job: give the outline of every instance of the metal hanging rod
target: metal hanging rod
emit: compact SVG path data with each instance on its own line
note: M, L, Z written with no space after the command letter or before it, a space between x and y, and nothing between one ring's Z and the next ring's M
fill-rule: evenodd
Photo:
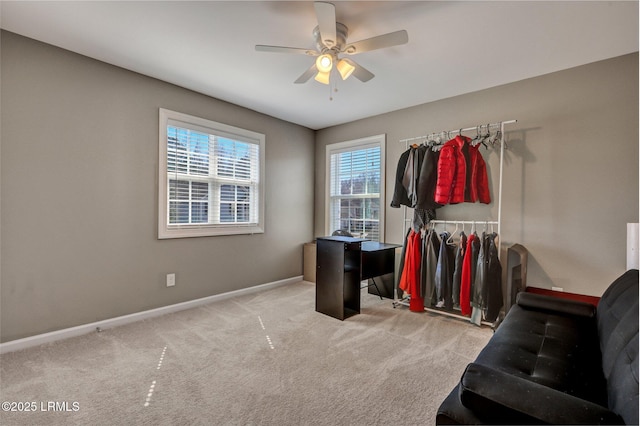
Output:
M462 225L464 230L465 225L471 225L471 230L472 232L479 227L483 227L486 231L490 226L493 233L493 226L496 225L498 230L500 230L500 221L480 220L432 220L428 223L433 226L440 225L445 225L445 232L448 225L455 225L456 229L458 229L458 225ZM500 232L497 233L500 235Z
M448 135L453 133L454 134L460 134L468 131L477 130L483 127L492 128L498 127L502 128L503 125L517 122L517 120L509 120L507 121L495 123L484 124L472 127L451 130L431 133L427 135L419 136L405 139L401 139L399 142L403 143L407 143L416 140L423 140L431 138L440 135L444 134Z
M496 221L478 220L431 220L428 224L436 224L453 225L457 224L470 225L496 225L500 222Z

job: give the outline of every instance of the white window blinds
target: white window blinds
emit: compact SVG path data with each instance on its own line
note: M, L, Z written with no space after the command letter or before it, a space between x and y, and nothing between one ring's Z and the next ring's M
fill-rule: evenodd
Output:
M382 145L379 141L373 142L367 141L359 143L355 140L353 144L336 144L336 146L328 146L328 175L329 233L339 230L345 230L355 236L375 241L381 241L381 202L383 189Z
M166 112L164 134L161 138L161 165L165 170L160 177L165 185L161 195L164 214L159 233L161 238L262 232L263 201L262 190L264 136L256 138L247 137L248 132L237 129L235 134L229 132L230 126L199 119L175 113L180 119L168 117L173 112Z

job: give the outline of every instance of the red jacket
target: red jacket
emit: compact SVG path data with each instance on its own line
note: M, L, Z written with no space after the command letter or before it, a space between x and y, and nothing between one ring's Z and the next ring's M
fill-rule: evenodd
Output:
M424 311L424 298L420 294L420 279L421 257L421 250L422 244L420 232L416 233L412 228L407 238L405 260L403 271L399 283L399 288L405 291L405 293L410 294L410 311Z
M470 168L471 172L469 190L470 197L464 201L474 202L478 201L485 204L489 204L491 202L491 198L489 190L488 180L486 168L486 164L479 150L479 145L475 146L476 147L469 145L469 153L471 166Z
M438 162L438 175L434 197L434 201L440 204L453 204L465 202L474 202L479 201L486 204L491 202L485 161L479 151L479 147L470 145L471 139L465 136L459 135L444 144L441 150ZM468 153L465 158L464 152Z
M464 136L455 136L457 137L445 143L440 152L438 163L438 175L434 197L434 201L441 204L449 204L460 203L464 201L464 191L466 183L466 163L462 151L462 146L471 139Z

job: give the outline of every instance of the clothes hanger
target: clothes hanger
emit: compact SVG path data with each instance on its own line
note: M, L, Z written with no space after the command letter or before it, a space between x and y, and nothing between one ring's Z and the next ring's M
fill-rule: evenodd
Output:
M451 233L449 237L446 241L446 244L451 245L455 245L455 241L453 241L454 236L455 234L458 230L458 222L456 222L455 225L455 230Z
M433 134L429 134L427 138L426 145L433 151L437 150L436 149L436 145L439 143L435 140L435 138Z
M483 125L479 125L476 129L477 133L476 137L472 140L471 145L475 147L476 146L480 144L484 145L486 140L489 135L489 124L487 124L487 133L483 135L482 131Z
M489 130L489 134L487 138L487 142L489 143L494 147L496 143L499 143L501 139L501 131L499 128L492 136Z
M486 126L486 133L480 142L487 150L488 148L487 142L489 141L489 140L491 136L490 125L490 123L487 123Z
M441 133L434 136L434 143L432 146L432 150L434 151L438 151L442 148L443 142L442 132Z
M498 129L494 137L493 144L493 145L501 143L502 139L502 133L500 129Z
M433 224L433 227L429 230L429 234L436 234L435 235L436 237L439 242L442 243L442 239L436 229L437 224ZM430 235L427 237L430 238L431 238Z
M470 144L473 146L477 146L477 144L481 142L481 138L480 127L482 126L477 126L476 129L476 136L471 140Z

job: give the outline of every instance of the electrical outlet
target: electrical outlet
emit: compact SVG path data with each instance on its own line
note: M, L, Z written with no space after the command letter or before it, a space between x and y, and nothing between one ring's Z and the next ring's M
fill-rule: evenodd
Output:
M166 286L169 287L175 286L176 282L176 278L175 273L171 273L166 275Z
M564 291L562 287L553 287L552 285L552 291L562 292Z

